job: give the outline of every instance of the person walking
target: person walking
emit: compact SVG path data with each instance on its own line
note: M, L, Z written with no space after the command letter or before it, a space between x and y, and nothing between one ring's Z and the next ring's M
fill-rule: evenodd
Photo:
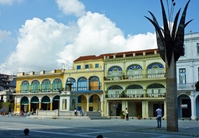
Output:
M159 105L157 109L156 110L157 116L156 120L157 118L157 128L161 128L161 124L162 114L162 110Z
M129 120L128 113L128 108L126 108L126 120Z
M74 115L77 116L77 111L75 107L74 111Z

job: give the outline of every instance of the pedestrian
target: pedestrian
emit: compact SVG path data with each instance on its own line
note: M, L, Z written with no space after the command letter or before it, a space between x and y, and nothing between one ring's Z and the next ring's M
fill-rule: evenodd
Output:
M74 111L74 115L77 116L77 111L75 107Z
M22 115L23 117L24 113L21 109L20 114L21 117Z
M21 110L19 115L22 116L24 115L23 111Z
M4 115L5 115L5 111L3 107L1 110L1 114Z
M156 110L157 116L156 121L157 119L157 128L161 128L161 124L162 114L162 110L159 105L158 108Z
M126 120L129 120L128 113L128 108L126 108Z
M103 138L103 136L101 135L99 135L95 138Z

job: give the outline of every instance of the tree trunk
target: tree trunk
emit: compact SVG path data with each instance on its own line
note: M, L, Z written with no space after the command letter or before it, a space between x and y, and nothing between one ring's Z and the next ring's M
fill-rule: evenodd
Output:
M177 100L177 88L176 71L176 62L174 60L174 53L172 53L172 57L171 62L169 67L167 63L166 64L166 96L167 112L167 131L178 131L178 117Z

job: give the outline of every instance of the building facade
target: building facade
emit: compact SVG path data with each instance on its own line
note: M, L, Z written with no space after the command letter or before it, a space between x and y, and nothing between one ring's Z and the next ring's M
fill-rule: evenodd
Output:
M141 113L142 118L148 118L156 116L155 110L159 104L163 110L163 117L166 118L166 81L165 72L166 74L165 64L159 55L158 49L149 49L151 50L132 51L116 53L112 53L102 54L98 56L93 55L89 56L81 56L74 61L72 69L65 69L53 70L49 72L43 71L37 73L33 72L27 73L18 73L15 98L15 112L20 112L20 110L26 111L34 111L37 109L50 110L59 109L60 95L60 91L67 91L67 83L71 83L71 90L78 95L77 109L85 111L100 111L102 116L119 116L121 111L125 111L125 107L129 109L129 116L134 117ZM191 119L199 118L199 92L196 91L195 84L199 79L199 33L190 33L185 35L184 45L185 49L185 55L179 58L177 62L177 71L178 107L178 117L181 118L193 118Z
M97 111L101 112L102 117L103 115L103 109L104 105L103 96L104 82L103 78L104 74L104 66L103 57L102 55L98 56L93 55L89 56L83 56L76 59L73 63L73 69L71 70L65 70L64 73L64 80L66 80L66 85L69 80L72 84L71 87L73 92L75 92L78 96L78 105L77 109L84 111L82 112L91 111ZM67 89L67 86L65 86L65 89Z
M155 111L159 105L160 105L163 110L163 117L166 118L166 99L165 101L166 92L165 64L160 57L157 49L153 49L149 50L125 52L114 54L109 55L104 58L105 70L105 77L104 83L105 91L104 96L105 94L105 116L119 116L121 111L125 111L127 107L129 111L129 116L134 117L141 113L142 118L146 118L155 117L156 113Z
M199 118L199 93L197 90L196 92L195 84L199 79L199 33L194 33L190 32L190 33L185 35L184 44L185 51L185 55L180 57L178 61L177 62L177 70L176 68L177 74L177 80L178 98L178 117L181 118L193 118L191 119Z
M59 70L44 71L36 72L33 71L28 73L21 72L17 74L16 92L15 95L15 104L14 111L15 113L19 113L20 111L27 112L34 112L38 109L47 110L52 110L59 109L59 105L60 93L63 89L64 82L63 78L64 74L64 70L59 69Z

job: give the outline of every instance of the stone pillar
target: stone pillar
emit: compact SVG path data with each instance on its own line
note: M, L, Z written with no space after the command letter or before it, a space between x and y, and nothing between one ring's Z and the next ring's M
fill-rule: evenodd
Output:
M103 96L105 95L102 94L100 101L101 111L101 115L104 116L104 100Z
M87 106L86 108L88 108L85 110L89 111L89 100L87 96L87 104L86 102Z
M125 106L126 104L126 108L124 109L128 108L128 101L126 101Z
M109 102L107 100L106 107L106 112L107 116L110 116L109 111Z
M41 108L41 102L39 102L39 111Z
M142 101L142 118L149 118L149 115L148 112L149 114L148 110L149 106L148 108L148 101Z
M166 119L167 118L166 114L167 116L167 111L166 100L164 100L164 113L163 118Z
M196 104L195 97L195 93L193 90L191 93L191 98L190 96L191 102L191 119L196 119Z
M146 64L146 60L144 60L143 63L143 70L142 75L143 73L142 77L145 78L146 78L147 71Z
M178 131L178 118L177 101L177 89L176 72L176 64L174 58L174 54L172 51L172 54L170 66L168 66L168 62L166 62L166 67L167 71L166 72L166 85L167 85L166 89L166 93L167 109L167 131Z
M28 112L32 111L31 110L31 103L28 103Z
M146 118L146 101L142 101L142 118Z
M52 110L52 105L53 105L51 101L50 103L50 110Z
M126 101L122 101L122 111L125 111L126 109Z

